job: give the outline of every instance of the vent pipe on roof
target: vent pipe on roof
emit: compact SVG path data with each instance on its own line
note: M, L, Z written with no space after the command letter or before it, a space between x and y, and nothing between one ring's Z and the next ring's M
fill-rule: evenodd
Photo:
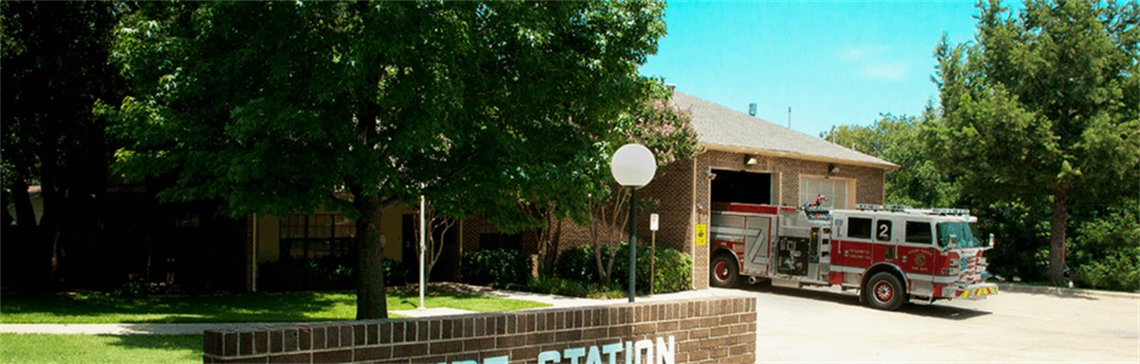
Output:
M750 103L748 109L748 111L749 115L755 117L757 112L757 106L759 106L755 103Z
M791 129L791 107L788 107L788 128Z

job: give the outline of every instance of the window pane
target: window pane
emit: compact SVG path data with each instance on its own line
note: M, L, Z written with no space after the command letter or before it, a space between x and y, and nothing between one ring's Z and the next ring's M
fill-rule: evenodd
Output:
M355 222L349 220L343 215L335 215L335 223L336 229L334 237L339 238L350 238L355 237L356 229Z
M286 239L301 238L305 238L305 231L306 215L289 215L281 218L281 238Z
M309 230L307 238L315 238L319 239L324 238L331 238L333 233L332 228L332 215L317 215L310 218Z
M848 225L847 237L852 238L867 239L871 239L872 224L872 220L868 218L863 218L853 217L849 219L850 224Z
M907 242L914 243L929 244L933 243L931 225L929 222L921 222L907 221L905 226L906 232L905 238Z

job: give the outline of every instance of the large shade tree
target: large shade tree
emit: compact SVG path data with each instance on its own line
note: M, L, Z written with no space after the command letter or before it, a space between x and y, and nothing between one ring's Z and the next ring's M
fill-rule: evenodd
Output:
M944 39L935 52L938 64L935 80L940 90L939 120L925 124L923 133L929 156L953 174L963 176L965 192L989 201L1035 200L1048 195L1051 214L1048 243L1049 278L1056 285L1063 281L1066 225L1073 196L1136 194L1140 160L1140 67L1137 63L1140 37L1140 9L1136 2L1027 1L1016 17L997 0L979 4L978 32L973 43L951 45Z
M281 214L312 210L319 206L339 209L356 221L359 276L357 318L387 317L381 263L380 215L391 206L412 203L425 194L439 213L459 217L479 210L503 225L531 220L517 206L520 191L530 191L533 177L563 172L577 158L594 158L596 140L612 132L620 114L646 95L653 82L638 75L637 67L656 51L657 39L665 33L662 3L634 1L628 2L291 2L143 3L140 10L127 16L119 29L114 56L131 82L136 96L123 102L120 131L135 143L117 153L120 169L133 176L174 175L177 182L159 195L169 201L221 198L231 216L254 212Z
M10 202L16 207L15 223L25 231L33 231L32 239L20 244L34 246L33 255L20 257L34 262L35 270L24 274L38 277L47 276L62 279L64 245L89 235L97 223L93 197L104 193L109 156L104 131L108 122L92 110L98 104L116 104L122 97L124 84L116 69L108 65L112 34L123 6L107 2L3 2L0 6L0 74L0 94L3 98L2 127L2 163L5 206ZM29 186L39 186L43 214L38 221L30 200ZM3 226L12 222L5 210ZM11 248L23 248L10 242Z

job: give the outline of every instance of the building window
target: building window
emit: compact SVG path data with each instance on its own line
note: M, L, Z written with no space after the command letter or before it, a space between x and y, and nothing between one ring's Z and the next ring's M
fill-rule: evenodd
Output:
M281 234L280 241L282 258L320 258L329 256L342 257L350 253L356 232L355 223L347 219L344 215L336 214L327 214L307 215L295 214L280 218L280 229Z
M820 206L838 209L844 209L848 208L847 200L848 198L848 181L843 179L805 176L801 176L799 192L799 205L815 202L818 196L822 196L827 199Z

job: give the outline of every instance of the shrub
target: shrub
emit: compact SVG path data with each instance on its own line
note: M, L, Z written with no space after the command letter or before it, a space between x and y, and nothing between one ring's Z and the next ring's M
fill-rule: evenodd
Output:
M356 277L356 259L349 257L326 257L318 259L300 259L288 258L273 262L263 264L259 266L259 289L270 292L351 289L355 287ZM397 286L404 285L406 281L406 272L401 262L385 259L383 265L386 286Z
M594 282L586 282L554 277L541 277L531 280L523 289L530 292L553 294L567 296L582 297L600 299L608 299L621 298L626 296L625 288L620 285L613 282L607 287Z
M315 260L286 258L278 261L263 264L259 266L259 286L261 290L273 292L307 290L313 290L320 275L320 270Z
M670 248L657 248L654 275L655 285L653 293L667 293L687 290L691 283L691 275L692 261L689 255ZM582 245L561 252L556 263L556 276L563 279L585 282L598 282L598 275L593 246ZM639 246L637 250L637 288L640 293L647 293L650 285L651 246ZM627 252L629 248L628 242L619 245L612 272L611 284L628 283L629 265ZM608 259L610 245L601 246L603 260Z
M1140 262L1134 255L1117 253L1097 260L1088 262L1081 266L1076 275L1076 280L1083 286L1100 289L1130 292L1140 289Z
M594 247L590 245L580 245L565 250L559 253L556 259L555 266L555 276L563 279L581 282L597 282L598 275L596 265L594 258Z
M1073 266L1074 278L1081 286L1090 288L1132 292L1140 289L1140 245L1140 224L1137 224L1138 217L1134 209L1113 206L1102 212L1100 216L1078 224L1075 236L1069 240L1070 262ZM1130 202L1130 206L1136 206Z
M404 286L408 283L407 278L408 272L405 265L400 261L384 259L383 269L385 284L388 287Z
M479 250L464 253L462 257L462 280L466 283L484 285L506 286L512 284L525 284L531 276L532 265L529 257L517 251L495 250Z

